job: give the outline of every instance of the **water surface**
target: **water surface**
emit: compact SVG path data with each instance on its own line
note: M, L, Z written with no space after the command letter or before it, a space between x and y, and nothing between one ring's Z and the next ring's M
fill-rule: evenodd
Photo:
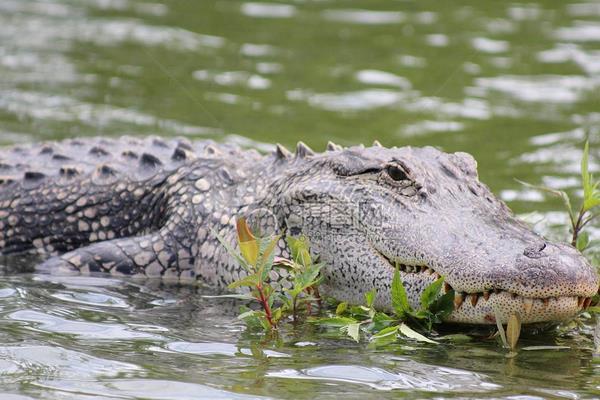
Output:
M600 5L595 2L394 1L371 0L263 2L224 1L54 0L0 0L0 145L77 136L162 135L235 142L268 151L276 141L292 148L299 139L320 150L329 140L345 145L380 141L385 145L435 145L447 151L468 151L479 160L480 177L518 213L527 216L537 230L558 240L567 237L559 201L518 185L515 178L578 193L578 170L584 136L590 134L594 171L600 168ZM286 328L277 342L247 332L236 319L236 304L202 298L207 289L179 288L101 278L52 278L37 274L10 274L0 278L0 384L5 399L48 399L137 398L160 399L217 398L565 398L572 399L600 397L600 365L592 353L592 321L577 329L525 335L523 345L564 345L566 350L524 351L510 360L493 340L433 345L405 342L374 349L304 325ZM600 229L591 227L592 236L600 240Z

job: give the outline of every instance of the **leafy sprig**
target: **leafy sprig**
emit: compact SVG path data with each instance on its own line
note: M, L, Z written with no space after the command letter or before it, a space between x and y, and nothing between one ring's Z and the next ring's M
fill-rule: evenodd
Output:
M584 251L590 243L589 236L583 229L600 214L596 212L597 207L600 206L600 181L595 181L593 176L589 171L589 142L585 142L581 164L581 175L583 194L583 199L578 209L573 208L571 199L565 191L543 186L530 184L522 181L518 181L525 186L544 191L559 197L562 201L568 213L571 227L571 244L579 250Z
M396 341L398 337L402 336L428 343L437 343L411 328L407 323L411 323L426 331L430 332L434 324L439 323L452 312L454 294L452 290L442 295L441 290L444 281L443 277L436 280L428 286L422 294L420 300L420 307L417 311L411 307L398 267L396 268L391 285L392 315L375 309L374 305L377 292L374 288L365 294L365 305L351 306L343 302L338 304L335 316L330 316L313 320L320 325L338 328L358 343L361 337L361 331L375 346Z
M310 255L308 238L302 237L298 238L286 237L287 242L292 254L292 259L275 259L275 248L281 236L277 235L263 238L257 237L251 232L244 218L239 218L236 223L237 243L240 251L235 250L225 239L215 233L218 239L226 249L237 261L247 274L241 278L228 285L230 289L248 288L250 294L215 296L219 297L234 297L246 300L258 301L262 310L255 310L244 307L238 318L244 320L249 327L260 327L265 330L270 331L277 330L280 321L291 313L294 321L298 319L300 309L310 312L312 302L319 302L317 286L320 281L319 274L322 264L314 264ZM291 287L282 291L275 290L270 279L270 273L274 267L285 269L289 272L287 279L291 281Z

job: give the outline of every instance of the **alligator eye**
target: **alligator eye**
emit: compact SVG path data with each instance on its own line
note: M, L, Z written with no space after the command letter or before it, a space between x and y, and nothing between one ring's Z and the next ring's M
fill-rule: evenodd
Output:
M386 168L386 171L392 180L397 181L404 181L409 179L404 170L402 169L398 166L394 165L391 165Z

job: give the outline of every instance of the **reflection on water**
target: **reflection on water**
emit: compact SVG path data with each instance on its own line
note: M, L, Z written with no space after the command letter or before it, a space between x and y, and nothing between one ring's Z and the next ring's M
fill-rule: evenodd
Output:
M31 0L0 0L0 145L81 135L161 134L225 140L270 151L273 141L291 146L300 139L320 150L329 140L346 144L379 140L386 145L435 145L449 151L469 151L479 160L481 179L540 231L558 238L566 236L560 204L534 189L523 189L514 177L577 193L582 142L588 133L592 143L592 170L599 171L600 139L600 7L596 1L527 3L477 2L394 2L375 0L261 2L257 1ZM526 336L523 344L569 346L570 350L526 352L508 360L493 341L434 346L403 343L376 350L302 326L283 332L280 342L269 342L246 332L236 316L239 303L202 299L197 289L135 283L114 279L33 275L7 275L0 280L0 380L7 399L52 398L299 398L432 397L467 397L588 398L598 395L600 366L592 361L591 323L575 333ZM600 229L591 228L592 238L600 238Z

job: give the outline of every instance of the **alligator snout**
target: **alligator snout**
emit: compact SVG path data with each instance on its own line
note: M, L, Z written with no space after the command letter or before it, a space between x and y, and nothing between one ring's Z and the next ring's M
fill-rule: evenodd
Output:
M521 279L513 280L510 285L513 292L530 297L571 296L583 296L587 297L593 295L598 284L598 279L593 268L578 251L569 245L564 244L541 241L524 249L523 255L517 256L515 265Z

